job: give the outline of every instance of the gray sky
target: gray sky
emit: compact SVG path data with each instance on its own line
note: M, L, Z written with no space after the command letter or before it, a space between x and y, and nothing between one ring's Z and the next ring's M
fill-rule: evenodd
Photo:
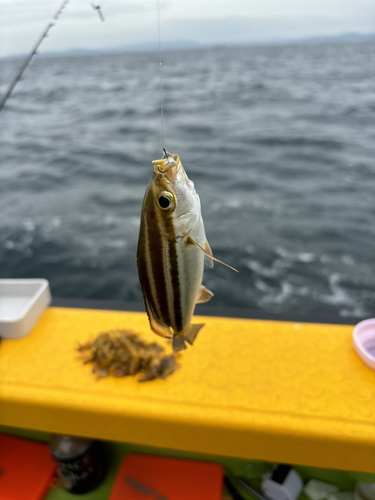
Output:
M244 43L254 41L333 35L345 33L366 33L375 32L375 0L160 0L161 10L162 40L171 43L175 41L191 41L201 43ZM106 21L102 23L91 5L91 0L71 0L47 39L43 41L40 51L45 53L75 49L103 49L157 41L157 0L95 0L101 5ZM61 0L0 0L0 57L29 52L38 37L61 3Z

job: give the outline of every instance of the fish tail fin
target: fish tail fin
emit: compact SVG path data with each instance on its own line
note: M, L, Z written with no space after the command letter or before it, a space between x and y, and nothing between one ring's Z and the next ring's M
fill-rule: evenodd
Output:
M205 324L193 324L195 325L190 325L190 327L188 331L185 334L183 338L192 346L200 330L204 325Z
M174 336L173 341L173 351L176 352L184 350L187 348L185 344L185 340L184 337L180 337L176 338Z
M195 324L189 326L188 330L183 333L180 337L174 337L173 340L173 351L175 352L179 351L184 350L186 349L186 345L185 342L189 343L192 346L200 330L204 325L205 324Z

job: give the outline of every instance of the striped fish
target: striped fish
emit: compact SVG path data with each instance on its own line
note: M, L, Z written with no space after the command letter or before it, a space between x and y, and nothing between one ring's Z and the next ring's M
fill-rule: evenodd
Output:
M212 267L214 258L206 238L202 217L199 197L194 188L194 183L189 180L178 155L168 153L164 150L163 159L153 161L154 174L146 190L142 208L140 232L137 253L137 263L140 283L151 328L156 334L168 338L173 338L173 351L186 350L186 342L192 345L203 324L190 324L196 303L207 302L214 294L202 285L204 260Z

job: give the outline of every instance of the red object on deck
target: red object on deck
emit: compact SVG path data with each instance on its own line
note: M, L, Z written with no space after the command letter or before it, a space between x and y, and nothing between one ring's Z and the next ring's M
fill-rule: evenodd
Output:
M218 464L196 461L137 454L130 454L122 460L111 494L110 500L165 500L221 500L222 496L223 476L223 468Z
M50 485L56 469L56 466L47 445L29 440L3 434L0 434L0 500L39 500L43 499Z

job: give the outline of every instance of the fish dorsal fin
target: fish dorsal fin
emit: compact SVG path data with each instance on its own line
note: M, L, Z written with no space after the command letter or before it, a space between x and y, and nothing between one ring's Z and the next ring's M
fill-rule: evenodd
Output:
M236 272L240 272L238 270L214 257L214 256L207 253L205 249L204 249L196 242L189 236L187 242L194 245L195 246L201 250L205 255L206 256L215 261L220 263L233 270Z
M210 246L206 237L205 242L205 252L206 250L205 259L205 263L211 268L213 268L214 267L213 254Z
M162 337L170 339L172 338L172 336L170 328L164 326L159 323L155 318L151 312L149 315L150 325L153 332Z
M154 316L150 307L147 299L145 295L144 296L144 300L146 308L147 315L148 315L151 328L153 332L162 337L167 338L172 338L171 330L167 327L162 325L158 322Z
M200 294L196 303L203 303L207 302L211 299L214 294L212 292L202 285L200 290Z

